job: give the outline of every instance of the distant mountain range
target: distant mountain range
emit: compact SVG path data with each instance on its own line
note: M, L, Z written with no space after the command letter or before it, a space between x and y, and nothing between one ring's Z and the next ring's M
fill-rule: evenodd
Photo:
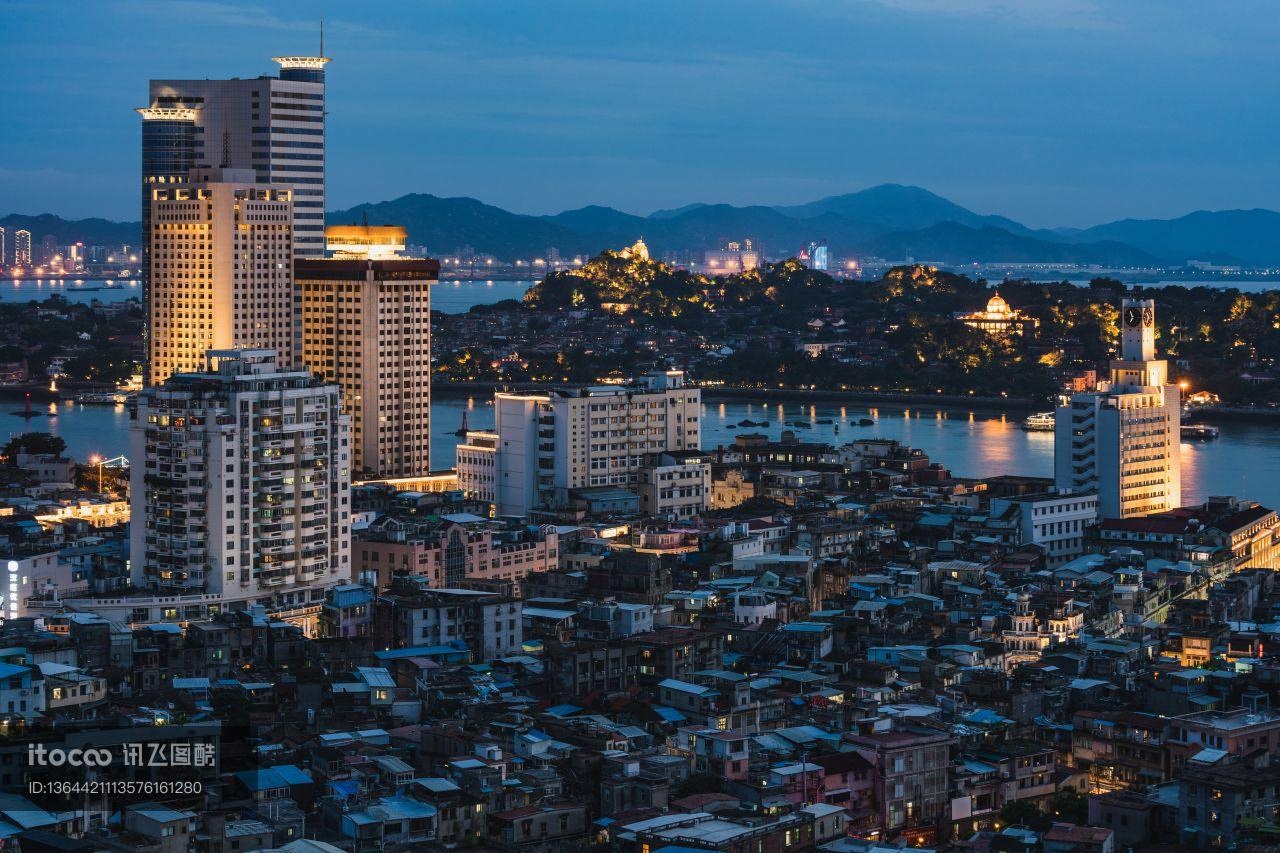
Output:
M540 257L552 246L564 255L593 254L603 249L628 245L641 235L654 252L713 249L730 240L755 239L770 256L792 255L810 240L826 239L836 256L877 256L897 261L907 257L958 265L976 262L1021 262L1094 263L1109 266L1180 265L1191 258L1256 267L1280 266L1280 213L1263 209L1196 212L1170 220L1121 220L1084 229L1032 229L1004 216L979 214L920 187L889 184L792 206L735 206L724 204L695 204L640 216L601 206L590 206L546 216L516 214L472 199L416 194L328 213L330 223L369 222L405 225L412 243L426 246L433 254L446 255L463 246L504 259ZM61 243L79 239L92 244L137 243L139 225L95 219L68 221L50 215L28 216L11 215L0 219L7 232L26 227L37 244L45 234L53 234Z

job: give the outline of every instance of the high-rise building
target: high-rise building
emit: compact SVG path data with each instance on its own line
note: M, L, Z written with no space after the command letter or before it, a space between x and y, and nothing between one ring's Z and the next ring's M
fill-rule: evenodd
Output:
M353 469L378 477L404 477L424 474L431 469L430 443L431 363L430 288L440 277L437 260L400 257L407 236L404 228L376 226L330 226L325 233L334 258L297 260L294 275L301 299L302 363L312 372L341 388L343 407L352 419Z
M7 242L7 232L4 227L0 227L0 267L5 267L8 265Z
M53 264L59 253L56 237L53 235L45 235L40 243L39 264L46 266Z
M14 247L13 262L15 266L24 267L31 267L31 233L26 230L17 230L14 236Z
M141 274L143 303L149 304L151 209L152 190L157 187L185 183L196 165L195 156L197 111L193 109L165 107L137 109L142 118L142 194L141 209L142 231ZM122 264L129 258L127 253L122 256Z
M292 190L256 182L253 171L232 169L195 169L186 183L152 184L150 206L151 271L147 307L148 320L147 373L149 384L160 384L173 374L197 372L204 366L206 350L245 347L272 349L282 370L296 366L294 296L292 281Z
M495 428L491 431L471 431L457 449L458 485L470 496L495 503L498 516L527 516L534 508L563 506L570 490L611 487L638 492L647 455L700 449L700 389L687 387L682 370L652 373L641 382L624 386L593 386L571 392L499 393L494 396Z
M149 107L138 111L143 114L143 185L181 178L186 168L219 166L255 170L259 184L288 184L294 189L295 253L298 257L320 257L323 253L325 182L325 66L329 60L322 56L275 57L281 69L278 76L223 80L151 80Z
M350 579L350 503L349 419L341 410L338 389L303 371L279 371L274 350L210 350L201 372L175 375L140 393L131 424L131 569L134 585L159 594L217 595L224 608L257 601L277 610L318 604L325 588Z
M1101 518L1125 518L1170 510L1180 506L1180 388L1168 382L1167 361L1155 358L1155 300L1126 299L1121 303L1121 358L1111 361L1109 381L1099 383L1097 391L1073 394L1064 398L1055 413L1055 478L1059 491L1094 491L1098 497L1098 513Z

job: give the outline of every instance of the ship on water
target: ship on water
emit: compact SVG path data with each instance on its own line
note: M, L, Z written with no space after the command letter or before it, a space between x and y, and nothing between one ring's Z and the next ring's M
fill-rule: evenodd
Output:
M1029 416L1023 421L1022 428L1027 431L1043 431L1052 432L1055 427L1055 416L1053 411L1038 413Z

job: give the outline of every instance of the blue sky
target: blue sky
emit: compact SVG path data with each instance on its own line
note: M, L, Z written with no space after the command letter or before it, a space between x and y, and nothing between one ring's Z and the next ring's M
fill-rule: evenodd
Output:
M150 77L247 77L272 71L271 55L314 52L318 18L324 13L329 70L329 187L331 208L415 192L471 196L521 212L546 213L597 202L640 214L697 201L787 204L888 182L919 184L980 212L1006 214L1032 225L1083 225L1130 216L1176 216L1194 209L1280 206L1280 167L1277 163L1280 16L1270 0L913 0L480 0L337 3L218 0L98 0L90 4L6 0L0 32L0 212L137 217L138 117Z

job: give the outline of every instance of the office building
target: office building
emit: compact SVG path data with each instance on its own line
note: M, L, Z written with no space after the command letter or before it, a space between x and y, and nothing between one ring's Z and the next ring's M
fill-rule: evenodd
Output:
M1089 493L1048 493L992 498L990 506L990 516L994 518L1008 518L1016 524L1018 531L1017 544L1038 546L1044 549L1047 567L1056 568L1083 554L1085 550L1085 530L1098 521L1098 500L1096 495Z
M646 454L676 453L700 449L700 390L686 386L683 371L656 372L632 385L586 387L572 392L498 393L494 399L495 429L468 433L457 452L459 485L469 496L493 502L499 516L526 516L534 509L566 506L572 492L607 487L635 492L640 486Z
M292 190L256 182L253 171L237 169L195 169L186 183L152 184L150 206L151 273L147 309L150 325L147 344L147 376L150 385L160 384L173 374L201 371L207 350L243 347L272 349L281 370L295 367L294 289L292 283Z
M15 266L22 267L31 267L31 233L26 230L16 230L14 237L14 247L13 262Z
M195 152L197 111L193 109L170 107L148 107L135 110L142 116L141 215L143 236L141 258L142 297L145 305L149 303L151 208L152 190L186 182L196 165Z
M325 95L324 68L329 60L322 56L275 57L280 75L228 80L151 80L148 107L143 109L143 185L180 180L186 169L218 166L254 170L259 184L287 184L294 189L295 252L298 257L320 257L323 253L325 182Z
M131 574L134 585L160 595L215 595L224 609L258 601L275 610L314 604L317 616L325 588L351 579L349 420L341 411L338 389L303 371L279 371L274 349L210 350L202 371L171 376L163 384L141 391L131 423Z
M439 279L439 261L400 257L406 243L403 227L335 226L326 230L327 242L335 257L327 259L299 259L295 265L296 285L301 298L302 362L312 372L341 388L343 408L352 417L353 469L374 477L411 477L430 471L431 334L430 323L430 286Z
M1098 497L1098 513L1101 518L1126 518L1170 510L1180 506L1180 394L1178 386L1168 383L1167 361L1155 358L1155 300L1124 299L1121 312L1121 358L1111 361L1109 381L1099 383L1097 391L1073 394L1064 398L1055 413L1055 479L1059 491L1094 491Z

